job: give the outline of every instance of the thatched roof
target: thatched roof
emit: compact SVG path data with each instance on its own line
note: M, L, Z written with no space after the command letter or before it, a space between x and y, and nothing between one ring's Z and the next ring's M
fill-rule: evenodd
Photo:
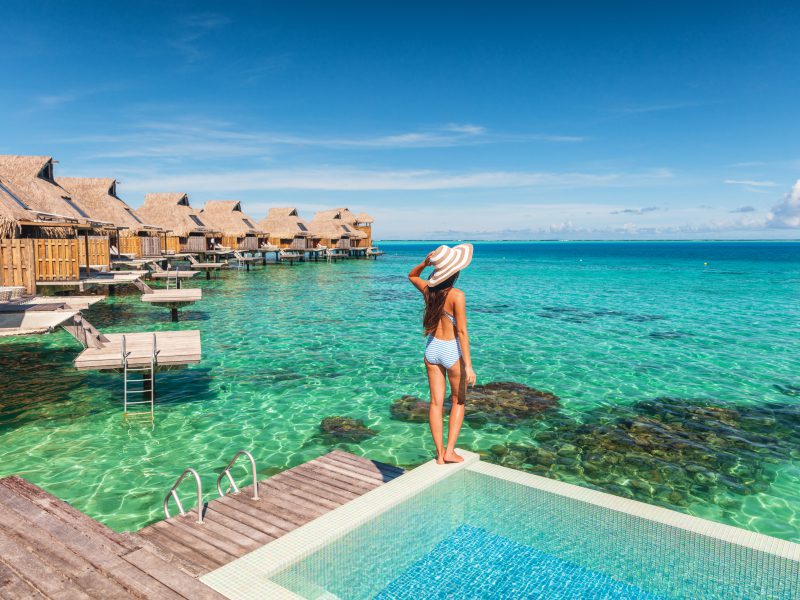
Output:
M147 222L166 230L170 230L178 236L184 237L193 232L206 233L219 233L219 231L206 224L199 213L190 206L187 193L150 193L145 196L144 204L138 210L139 217Z
M256 225L255 221L243 212L239 200L208 200L200 214L206 224L219 230L225 235L232 236L259 235L264 237L268 233Z
M267 216L258 223L258 227L263 230L270 232L271 237L275 237L285 239L296 237L309 237L315 234L306 221L299 217L296 209L291 207L284 207L280 208L269 208Z
M51 157L45 156L30 156L0 155L0 176L11 182L20 200L34 213L41 213L52 218L73 219L80 223L86 223L91 221L90 217L72 201L70 193L59 185L53 177L53 162Z
M72 194L74 203L93 219L109 223L120 228L125 228L133 234L143 230L158 230L158 227L148 225L134 210L116 195L116 180L108 178L58 178L56 182Z
M42 234L48 237L64 237L72 233L74 225L66 223L62 220L56 221L52 218L40 216L30 210L22 199L19 191L13 183L7 178L0 176L0 238L16 237L20 233L22 225L39 227Z
M310 225L311 229L322 237L329 239L336 239L344 237L357 238L362 239L368 236L353 226L356 221L355 215L345 208L338 208L322 211L318 211L315 215Z
M360 212L355 217L355 223L364 223L371 224L374 222L374 218L365 212Z

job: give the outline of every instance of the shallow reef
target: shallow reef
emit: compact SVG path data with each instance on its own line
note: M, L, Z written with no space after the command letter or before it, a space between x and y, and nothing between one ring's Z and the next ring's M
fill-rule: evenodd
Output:
M559 398L550 392L539 390L519 383L509 382L493 382L483 385L477 385L469 389L466 403L465 420L469 426L478 427L488 423L496 423L512 426L539 419L559 406ZM393 402L390 411L394 419L413 422L428 422L428 401L414 396L403 396ZM449 410L450 404L446 403L445 407Z
M331 416L322 420L320 424L320 434L330 442L359 442L374 436L379 432L367 427L362 420L349 417L337 416Z
M734 406L703 400L668 398L658 398L624 406L603 407L581 414L579 418L561 418L550 428L532 434L531 444L494 445L486 458L497 463L549 477L580 483L618 495L672 508L682 508L696 501L713 502L723 509L738 509L744 496L767 491L774 478L774 464L800 457L800 404L770 404L759 406Z

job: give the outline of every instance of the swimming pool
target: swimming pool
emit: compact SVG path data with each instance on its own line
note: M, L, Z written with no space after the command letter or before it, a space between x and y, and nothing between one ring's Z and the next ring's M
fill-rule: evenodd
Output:
M622 498L479 461L477 455L469 454L463 465L426 464L202 578L204 582L232 599L268 598L344 600L418 598L708 598L791 599L800 595L800 545Z

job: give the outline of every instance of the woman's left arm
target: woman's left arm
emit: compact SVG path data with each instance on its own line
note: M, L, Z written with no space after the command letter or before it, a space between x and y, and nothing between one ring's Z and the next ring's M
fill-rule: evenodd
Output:
M466 380L468 385L475 385L476 381L476 375L472 366L469 337L467 325L465 296L462 291L455 299L455 313L456 327L463 360L464 360Z

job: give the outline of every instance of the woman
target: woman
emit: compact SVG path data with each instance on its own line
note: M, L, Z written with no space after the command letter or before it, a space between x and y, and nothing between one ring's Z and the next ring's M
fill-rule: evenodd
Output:
M413 285L425 296L425 312L423 320L424 333L428 336L424 357L430 389L429 423L437 454L436 459L437 464L462 462L463 458L454 451L464 417L466 386L475 384L476 376L472 367L466 317L465 294L454 286L460 271L471 263L473 248L471 244L462 244L454 247L441 246L427 256L424 261L412 269L408 276ZM446 379L449 379L452 401L449 424L447 447L443 443L443 407L446 390ZM425 268L431 264L434 268L434 272L427 281L420 277Z

